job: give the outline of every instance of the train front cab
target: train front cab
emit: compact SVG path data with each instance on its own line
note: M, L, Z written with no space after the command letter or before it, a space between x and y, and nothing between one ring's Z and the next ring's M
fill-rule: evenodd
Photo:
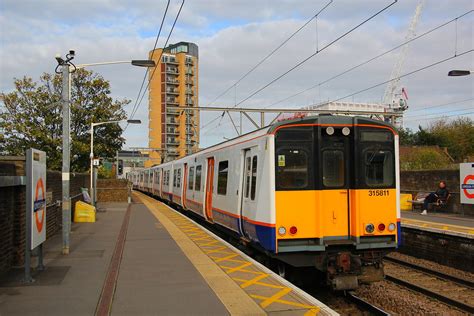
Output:
M382 122L361 118L347 117L319 116L318 118L306 119L300 122L281 125L272 130L275 137L275 189L277 256L294 266L316 266L319 270L327 272L329 282L335 289L348 289L357 287L359 282L378 280L383 277L382 256L397 247L397 233L399 213L397 207L398 162L397 137L392 127Z

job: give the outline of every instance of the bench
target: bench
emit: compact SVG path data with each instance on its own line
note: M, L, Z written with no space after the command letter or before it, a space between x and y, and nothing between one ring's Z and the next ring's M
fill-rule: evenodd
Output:
M424 202L425 198L431 193L425 192L418 192L413 199L414 200L408 200L408 202L412 203L412 211L414 211L419 207L420 211L422 209ZM435 202L431 203L428 204L428 211L431 210L441 210L446 209L447 206L451 195L449 192L446 198L447 199L439 199Z

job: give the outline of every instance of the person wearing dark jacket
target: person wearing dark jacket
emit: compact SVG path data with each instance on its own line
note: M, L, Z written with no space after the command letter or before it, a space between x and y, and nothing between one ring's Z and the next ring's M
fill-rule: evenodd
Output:
M420 215L427 215L427 210L430 203L434 203L440 200L445 202L447 198L449 193L446 187L446 182L444 181L440 181L438 189L434 192L431 193L425 198L423 211Z

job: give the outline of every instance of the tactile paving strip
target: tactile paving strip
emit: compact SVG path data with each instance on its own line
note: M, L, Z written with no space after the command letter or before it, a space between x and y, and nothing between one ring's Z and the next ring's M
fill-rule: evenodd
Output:
M157 201L155 202L160 204L159 211L168 218L231 278L251 297L256 301L267 314L290 315L315 315L320 313L320 307L312 305L291 288L281 283L271 274L265 272L248 260L219 240L210 235L202 228L196 225L195 223L166 206Z

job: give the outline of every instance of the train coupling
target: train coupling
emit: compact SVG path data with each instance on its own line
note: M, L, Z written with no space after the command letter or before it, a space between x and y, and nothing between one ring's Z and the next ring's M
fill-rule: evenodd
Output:
M327 269L327 273L328 283L332 289L337 291L342 290L350 290L355 289L359 286L358 277L360 273L361 264L357 257L352 255L348 252L342 252L333 255L329 257Z

